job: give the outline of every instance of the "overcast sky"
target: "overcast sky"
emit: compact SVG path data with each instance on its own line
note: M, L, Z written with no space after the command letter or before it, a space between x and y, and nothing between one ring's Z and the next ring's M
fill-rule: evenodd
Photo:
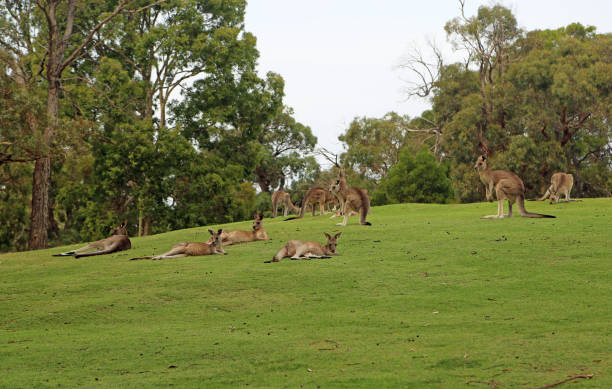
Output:
M407 101L405 92L407 75L396 68L410 47L416 45L425 48L428 39L434 39L444 51L446 63L461 55L452 51L443 29L446 22L459 15L460 9L458 0L433 0L425 1L389 0L248 0L246 15L246 30L257 36L257 46L260 53L259 70L262 75L269 71L279 73L285 80L285 104L294 108L296 120L311 127L321 145L337 152L342 150L338 137L356 116L379 117L390 111L416 116L429 107L427 101L411 99ZM612 32L612 0L507 0L500 3L512 10L520 27L529 30L561 27L576 22L597 27L598 32ZM466 15L473 16L480 5L493 5L492 1L466 0Z

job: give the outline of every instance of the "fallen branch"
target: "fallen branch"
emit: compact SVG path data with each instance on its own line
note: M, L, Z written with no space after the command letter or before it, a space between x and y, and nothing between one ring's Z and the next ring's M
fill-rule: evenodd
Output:
M552 387L578 379L590 379L594 377L594 374L588 374L586 375L577 375L573 376L561 381L546 385L539 387L529 388L532 389L545 389L552 388Z

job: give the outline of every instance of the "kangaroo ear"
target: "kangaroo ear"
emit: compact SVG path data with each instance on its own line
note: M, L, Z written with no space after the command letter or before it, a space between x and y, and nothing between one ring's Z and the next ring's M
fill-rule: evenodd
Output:
M221 229L219 229L217 233L220 234L222 234L223 230Z
M208 229L208 231L212 236L214 233L214 231L210 229Z
M486 155L482 154L484 155L481 155L482 160L485 161L486 159Z
M342 232L338 233L334 236L335 239L339 238L342 234Z
M330 235L328 233L324 232L325 237L326 236L328 240L331 240L332 239Z

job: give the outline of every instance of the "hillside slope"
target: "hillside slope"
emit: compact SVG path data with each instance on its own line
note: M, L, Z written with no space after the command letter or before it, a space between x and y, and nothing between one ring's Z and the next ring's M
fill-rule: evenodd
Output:
M612 199L591 199L565 204L526 203L528 211L553 214L557 219L526 219L483 220L478 217L496 212L496 204L438 205L406 204L372 208L371 227L360 226L352 216L347 227L334 226L338 219L312 217L286 222L281 218L263 220L271 240L227 247L227 256L196 257L158 261L128 261L131 257L163 252L179 241L208 239L207 226L132 240L132 250L104 256L77 259L51 256L68 248L0 255L0 387L148 387L159 386L198 387L320 387L484 387L538 387L581 374L594 374L594 379L576 379L574 388L612 388L612 271ZM342 231L336 258L263 264L289 239L326 241L322 233ZM220 226L250 230L249 222Z

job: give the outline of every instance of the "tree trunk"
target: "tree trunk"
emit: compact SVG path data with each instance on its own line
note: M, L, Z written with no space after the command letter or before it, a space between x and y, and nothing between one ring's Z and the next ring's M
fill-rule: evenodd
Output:
M51 162L50 153L47 149L47 155L36 160L33 176L32 207L31 211L30 226L29 249L32 250L46 248L48 244L49 212L50 200L51 168ZM50 147L52 144L58 116L59 98L59 79L51 72L49 72L49 86L47 100L47 117L48 123L44 135L44 143ZM55 65L50 55L49 66Z
M159 127L163 129L166 125L166 101L161 95L159 98L160 108L159 106L160 114L160 120Z
M146 236L151 235L152 231L152 220L151 216L147 215L144 219L144 235Z
M48 244L49 197L50 187L51 165L49 155L36 160L33 176L32 203L30 222L29 249L32 250L46 248Z

